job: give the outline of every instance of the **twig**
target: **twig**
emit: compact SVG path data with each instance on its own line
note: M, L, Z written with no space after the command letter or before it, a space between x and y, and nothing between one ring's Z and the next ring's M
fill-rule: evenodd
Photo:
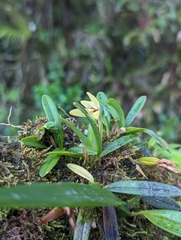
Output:
M11 105L9 112L9 114L7 120L8 123L0 123L0 125L9 126L16 128L23 129L25 128L21 125L18 125L16 126L10 123L10 119L12 112L12 107Z
M70 117L70 116L58 103L58 109L60 109L66 116Z

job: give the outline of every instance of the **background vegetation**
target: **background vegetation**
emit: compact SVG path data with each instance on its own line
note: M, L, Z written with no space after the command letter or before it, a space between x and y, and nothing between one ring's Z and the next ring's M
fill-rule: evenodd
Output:
M0 110L0 122L6 122L10 106L14 106L11 118L12 124L21 124L28 119L32 119L37 115L41 115L41 98L43 94L48 94L53 100L67 111L72 108L72 102L82 100L87 90L95 95L98 91L103 91L109 96L115 98L126 106L127 112L135 100L141 95L148 95L148 100L145 109L137 120L142 122L141 126L146 126L154 130L160 129L165 140L177 142L181 140L181 124L180 120L181 108L181 17L181 10L180 1L162 0L138 0L134 1L122 0L81 0L77 1L69 0L60 1L38 0L27 0L21 1L1 0L0 7L0 98L1 105ZM1 135L14 134L4 127L0 129Z

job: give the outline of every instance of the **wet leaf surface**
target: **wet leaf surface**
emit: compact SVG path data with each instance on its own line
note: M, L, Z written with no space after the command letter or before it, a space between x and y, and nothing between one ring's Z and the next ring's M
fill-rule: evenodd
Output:
M143 211L139 212L139 215L143 214L147 219L160 228L164 229L166 231L181 237L181 212L177 211L169 210L146 210L148 211ZM137 215L138 215L138 213L134 214Z
M166 184L156 182L146 181L135 181L131 180L129 181L123 181L117 182L110 184L105 187L106 188L113 192L117 192L121 193L138 195L153 196L161 196L163 197L168 196L172 197L181 196L181 190L178 188L174 186Z
M0 207L9 207L13 208L18 207L50 207L56 207L54 206L62 207L66 206L71 207L86 207L103 206L107 206L124 205L125 203L121 201L118 197L108 190L99 187L94 185L90 185L74 183L62 182L64 183L57 184L37 183L30 185L21 185L15 186L8 188L0 188Z

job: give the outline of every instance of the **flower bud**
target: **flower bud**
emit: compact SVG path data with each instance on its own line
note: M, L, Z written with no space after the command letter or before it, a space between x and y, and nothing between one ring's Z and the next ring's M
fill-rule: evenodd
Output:
M156 157L142 157L137 160L138 162L138 163L149 166L156 166L158 163L159 159Z

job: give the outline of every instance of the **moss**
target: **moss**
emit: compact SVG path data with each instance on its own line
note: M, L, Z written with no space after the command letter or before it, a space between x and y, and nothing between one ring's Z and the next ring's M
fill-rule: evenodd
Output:
M18 184L24 184L36 182L53 182L66 181L83 182L80 178L69 170L65 164L72 162L82 165L82 159L67 158L63 157L52 170L49 174L42 178L39 175L39 170L47 155L47 150L53 149L51 139L52 134L46 131L42 136L39 130L45 123L46 119L39 118L34 122L28 121L24 127L24 131L21 134L20 138L34 134L47 146L47 149L39 150L32 148L27 148L18 141L6 142L0 142L0 186L10 186ZM73 235L73 231L70 227L67 217L63 216L51 222L40 227L37 222L51 209L3 209L0 213L0 238L3 240L22 239L41 240L72 239ZM143 177L139 172L135 170L134 160L143 155L137 146L128 145L123 148L121 148L103 158L98 160L95 164L91 164L89 170L96 180L104 185L117 181L128 179L143 179ZM165 239L165 237L176 240L181 239L158 228L142 217L122 218L118 209L117 210L119 230L121 238L127 240L144 240ZM143 171L149 180L171 184L181 188L181 177L176 174L161 168L156 167L152 168L148 167L142 167ZM87 220L91 214L95 228L91 228L90 239L104 239L103 220L101 207L93 209L84 209L83 212ZM79 140L72 131L71 129L64 125L64 130L65 134L64 145L68 148L79 144ZM151 209L145 204L140 203L135 210L146 209ZM122 200L127 201L131 196L121 196Z

